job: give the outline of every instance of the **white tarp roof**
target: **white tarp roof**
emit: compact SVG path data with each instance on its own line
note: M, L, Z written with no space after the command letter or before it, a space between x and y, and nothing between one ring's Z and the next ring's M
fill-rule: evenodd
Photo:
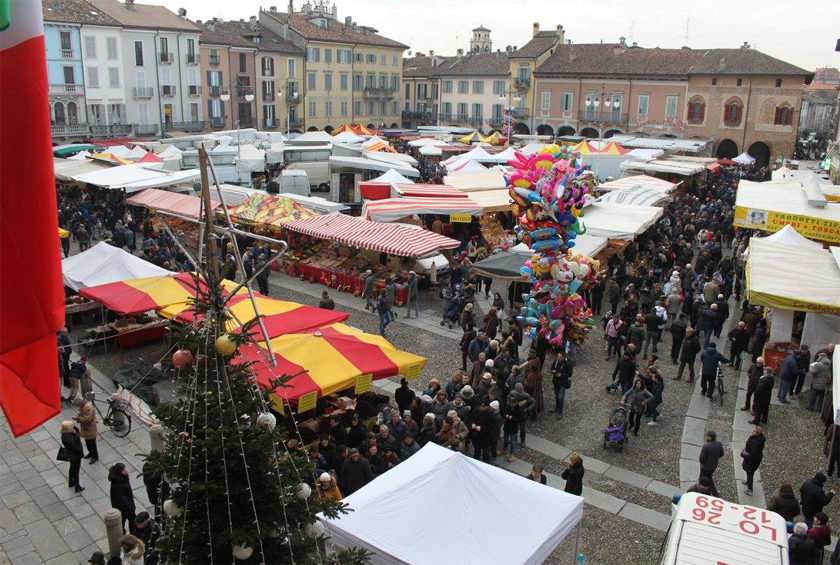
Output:
M392 145L386 140L376 135L374 135L367 141L362 144L363 147L367 147L381 142L388 146Z
M629 240L642 233L655 223L662 214L664 209L658 207L623 204L617 204L606 202L595 202L585 208L585 213L582 219L585 227L587 235L605 237L612 239Z
M389 183L392 184L412 184L413 182L399 173L393 169L389 169L385 173L367 182Z
M544 143L532 142L520 148L519 152L527 156L534 154L548 146Z
M69 157L67 157L67 160L76 161L83 161L90 157L91 153L85 150L84 150Z
M105 242L101 242L88 250L62 260L62 268L64 284L75 291L85 288L131 279L156 276L168 276L174 274L168 271Z
M602 192L620 190L640 186L657 190L665 194L669 193L681 183L672 183L668 181L647 175L634 175L599 184L596 188L597 191Z
M798 215L827 220L834 222L840 222L840 204L830 203L822 208L809 205L806 193L801 183L793 181L767 182L755 182L742 179L739 183L736 195L736 208L744 208L748 210L759 210L776 212L792 216ZM740 225L737 217L735 225Z
M630 159L621 163L620 168L624 171L631 170L664 173L671 173L684 176L689 176L701 172L705 169L705 165L700 163L662 159L655 159L648 161Z
M423 145L419 150L420 154L428 156L438 156L442 155L442 149L437 146L428 144L430 145Z
M98 171L114 169L115 165L99 161L86 159L84 160L58 159L54 163L54 172L56 179L63 181L73 181L75 176Z
M584 499L541 484L430 443L410 458L343 500L354 510L333 520L317 515L327 529L328 543L340 548L363 547L372 552L370 563L374 565L395 564L434 565L541 564L582 519ZM457 522L466 522L464 527L442 526L438 517L444 507L458 515Z
M608 242L608 238L604 237L594 236L587 233L579 235L575 238L575 245L571 249L572 255L581 254L587 257L592 257L605 248ZM520 243L511 249L512 252L529 257L536 253L528 247L525 243Z
M489 154L483 147L479 146L474 149L460 156L455 160L450 162L446 162L446 168L452 171L465 164L470 161L474 161L490 163L498 163L505 162L505 160L499 161L496 156Z
M446 146L450 144L442 140L431 138L421 138L414 140L408 142L408 145L412 147L437 146Z
M823 246L819 243L806 238L800 234L788 223L786 226L777 232L763 239L767 241L800 247L814 249L823 249Z
M751 156L746 152L743 153L732 159L732 161L736 163L741 164L749 165L755 163L756 159Z
M418 163L416 159L410 155L401 153L396 153L375 151L371 152L365 151L364 156L371 159L387 163L392 163L403 166L414 166Z
M665 152L661 149L653 149L637 148L630 151L625 155L635 158L648 160L656 158L661 156Z
M470 192L482 190L494 190L507 188L504 173L499 170L486 170L475 172L465 172L451 173L445 176L445 183L465 192Z
M142 158L146 155L147 151L140 146L136 146L130 150L124 157L131 160L138 160Z
M239 153L237 157L237 170L247 172L259 172L265 170L265 151L257 148L253 145L248 144L239 147Z
M469 161L464 164L458 165L455 170L452 171L452 173L463 173L484 171L488 168L477 161Z
M302 144L314 144L333 143L334 137L328 133L321 131L314 131L312 132L307 132L295 138L288 141L288 143L295 145Z
M667 194L653 188L637 185L613 191L606 194L598 199L599 202L606 202L647 206L653 206L670 198Z
M101 152L104 153L109 153L116 156L122 157L126 157L130 152L129 148L124 145L116 145L114 146L110 146Z
M357 135L351 131L344 131L332 137L334 140L345 143L362 143L365 138Z
M210 191L210 196L211 200L222 201L218 196L221 191L226 206L235 206L240 204L249 198L255 193L260 191L253 189L231 184L221 183L219 189L216 188L215 184L211 182Z
M395 163L360 157L338 156L330 156L329 161L331 167L339 167L386 172L390 169L392 169L404 176L413 177L419 177L419 172L415 169L407 165L399 165Z
M309 196L304 196L291 193L281 193L280 196L291 199L302 206L312 211L322 215L333 213L339 213L350 208L344 204L332 202L324 198Z
M711 140L683 139L654 138L644 137L637 137L634 135L622 135L611 136L610 141L615 141L624 147L629 148L639 148L682 151L689 153L698 153L708 146Z
M141 164L135 164L112 167L97 171L76 175L72 178L76 181L112 189L124 189L128 194L148 188L156 188L165 187L197 180L200 176L200 172L196 169L175 172L149 168Z

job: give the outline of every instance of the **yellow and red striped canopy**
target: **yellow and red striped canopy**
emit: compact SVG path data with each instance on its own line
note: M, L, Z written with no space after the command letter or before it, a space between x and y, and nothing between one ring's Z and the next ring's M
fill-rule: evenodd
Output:
M581 155L588 155L593 154L599 152L597 148L590 143L588 141L584 140L572 147L572 150L580 152Z
M69 231L59 227L58 230L58 235L60 239L68 238L70 234Z
M382 337L365 333L340 323L309 332L284 335L271 340L277 367L271 367L253 344L242 345L234 362L252 362L258 383L265 388L269 387L270 381L284 375L295 376L285 386L273 390L274 394L291 402L295 402L303 395L315 392L320 396L328 395L354 386L358 377L370 374L373 381L421 370L427 362L425 358L399 350ZM262 342L261 347L266 348Z
M376 130L372 130L361 124L355 123L351 123L349 124L345 124L336 129L331 132L333 136L337 135L346 131L348 131L356 135L363 136L372 136L378 133Z
M603 147L600 151L600 153L612 155L624 155L628 153L628 150L623 147L613 140Z

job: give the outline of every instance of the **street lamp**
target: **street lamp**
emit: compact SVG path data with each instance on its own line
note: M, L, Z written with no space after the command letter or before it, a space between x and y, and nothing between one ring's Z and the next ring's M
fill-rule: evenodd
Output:
M231 97L229 92L223 92L220 94L220 98L223 102L223 116L222 114L223 123L226 123L226 118L225 113L224 102L225 102L229 101Z
M287 101L287 139L290 135L291 109L292 103L297 100L298 96L298 92L292 88L291 84L287 83L287 90L288 94ZM278 100L282 100L284 95L282 90L279 90L277 93Z
M503 108L503 128L506 138L506 147L510 147L510 139L512 134L514 118L516 114L516 106L512 104ZM514 90L511 90L507 93L503 92L499 94L500 101L506 101L508 98L517 105L521 102L522 98L519 94L514 94Z
M603 114L604 108L620 111L621 103L621 96L619 95L610 96L603 87L600 94L596 92L594 99L586 98L585 103L587 109L592 108L592 120L604 126ZM603 108L601 109L600 120L596 120L595 116L597 109L601 104L601 98L603 98Z

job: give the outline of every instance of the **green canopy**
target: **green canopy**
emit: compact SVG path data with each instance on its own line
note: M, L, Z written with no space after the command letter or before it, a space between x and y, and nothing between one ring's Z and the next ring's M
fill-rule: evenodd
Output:
M480 275L506 280L513 280L524 281L525 277L520 274L520 270L525 264L530 257L507 251L502 251L487 258L477 262L472 265L474 271Z
M92 144L69 144L55 147L53 149L54 156L61 157L74 154L84 150L87 151L98 152L99 150L97 146Z

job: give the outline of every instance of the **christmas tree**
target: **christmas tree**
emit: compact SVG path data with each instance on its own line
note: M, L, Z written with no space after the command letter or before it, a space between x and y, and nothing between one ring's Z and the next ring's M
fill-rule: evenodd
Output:
M208 244L208 264L194 279L196 292L194 324L187 326L173 326L171 334L179 349L172 357L181 394L180 400L164 408L158 415L166 431L164 452L151 454L148 459L154 473L164 478L172 492L163 503L163 538L158 544L158 550L167 555L170 563L296 563L363 563L368 555L363 551L352 551L326 556L323 543L324 526L314 517L319 513L331 518L347 511L345 506L314 494L315 470L303 451L288 448L286 427L277 425L277 418L269 409L266 392L258 387L249 363L237 358L237 350L249 337L252 324L245 325L239 333L229 333L231 319L212 252L212 244ZM290 377L282 376L270 384L272 389L282 385Z

